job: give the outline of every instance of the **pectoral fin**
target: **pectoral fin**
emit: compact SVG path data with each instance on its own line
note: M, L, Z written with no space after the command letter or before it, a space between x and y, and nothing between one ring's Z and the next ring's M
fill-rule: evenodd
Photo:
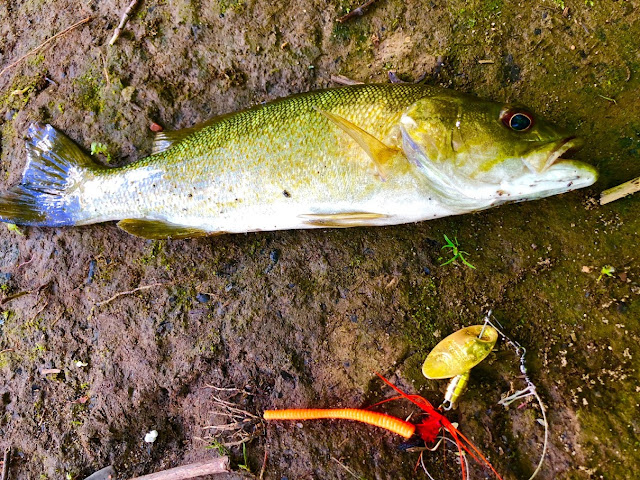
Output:
M299 215L299 218L304 219L304 223L311 226L342 228L351 227L380 225L378 220L389 216L384 214L365 212L344 212L346 213L322 214L311 214Z
M388 165L392 158L398 154L399 150L393 148L386 145L375 137L356 125L342 117L320 109L316 110L345 132L362 147L373 161L382 180L386 180L387 176Z
M226 232L212 232L192 227L165 222L158 220L125 219L118 222L118 227L133 235L147 239L176 239L200 237L205 236L221 234Z

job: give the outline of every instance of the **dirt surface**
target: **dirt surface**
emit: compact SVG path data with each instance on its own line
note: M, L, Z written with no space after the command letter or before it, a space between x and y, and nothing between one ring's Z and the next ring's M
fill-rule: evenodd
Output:
M498 100L518 100L586 139L576 158L598 165L602 178L594 188L536 202L505 206L477 214L388 228L262 233L183 241L146 241L129 236L112 224L60 229L28 228L19 233L0 226L0 399L0 447L12 446L10 479L80 479L111 463L121 479L219 455L222 449L205 427L225 423L219 398L253 414L275 407L369 406L392 394L373 374L377 370L406 390L440 403L446 382L425 380L420 371L423 359L440 339L461 327L479 322L490 307L510 337L527 348L527 369L548 409L551 445L539 479L635 478L640 467L640 342L639 194L600 208L598 192L640 174L639 66L640 8L638 1L552 0L535 2L378 0L363 16L340 25L336 19L358 4L354 1L142 0L115 46L106 46L129 0L17 0L0 4L0 55L2 68L83 17L93 18L0 75L1 188L18 183L25 162L24 135L30 121L49 122L89 150L92 141L104 144L115 164L130 162L150 153L152 121L173 129L288 94L331 86L332 74L369 82L385 82L390 69L411 82L426 74L426 81ZM237 472L259 474L267 451L264 479L429 478L421 469L413 470L419 454L399 451L400 438L373 427L334 422L258 426L244 450L238 445L229 448ZM517 357L502 341L495 353L475 370L459 408L449 415L507 479L528 479L541 453L543 434L535 402L519 402L507 410L496 404L501 396L523 387ZM433 478L459 478L459 468L451 445L422 457ZM458 263L442 267L444 234L459 240L475 270ZM399 416L416 410L400 402L380 407ZM471 478L491 478L489 473L472 464ZM154 444L144 443L144 435L154 428L159 434ZM606 264L616 268L611 277L600 273Z

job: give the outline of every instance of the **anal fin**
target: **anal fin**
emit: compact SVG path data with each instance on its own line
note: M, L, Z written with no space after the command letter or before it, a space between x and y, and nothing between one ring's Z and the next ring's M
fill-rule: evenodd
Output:
M307 225L313 226L326 227L341 228L379 225L377 220L390 217L384 214L365 212L343 212L345 213L321 214L309 214L299 215L299 218L303 219Z
M147 239L179 239L218 235L226 232L213 232L193 227L175 224L159 220L125 219L118 222L117 226L128 233L140 237Z

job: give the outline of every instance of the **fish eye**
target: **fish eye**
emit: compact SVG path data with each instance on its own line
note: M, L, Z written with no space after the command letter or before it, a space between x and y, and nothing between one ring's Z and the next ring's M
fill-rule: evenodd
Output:
M523 111L514 111L512 110L501 113L500 119L501 119L503 124L508 127L515 131L522 132L528 130L533 124L533 117L530 113Z

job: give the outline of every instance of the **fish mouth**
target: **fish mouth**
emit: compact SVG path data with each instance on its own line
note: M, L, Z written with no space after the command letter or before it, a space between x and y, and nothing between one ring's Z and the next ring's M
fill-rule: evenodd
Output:
M567 158L562 158L565 154L574 152L580 149L583 145L583 141L579 137L571 136L573 137L568 137L552 144L552 150L548 156L545 163L539 171L545 171L553 165L563 161L573 161Z

